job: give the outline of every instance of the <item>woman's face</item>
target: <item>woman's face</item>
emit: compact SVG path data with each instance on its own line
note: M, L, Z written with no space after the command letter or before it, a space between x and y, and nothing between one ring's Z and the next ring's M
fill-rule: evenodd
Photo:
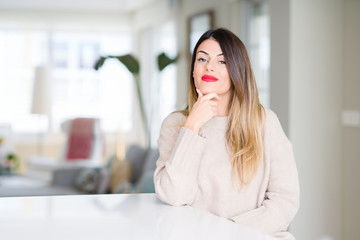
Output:
M217 93L220 97L226 95L230 95L231 83L230 77L228 71L224 57L221 48L219 44L216 40L212 39L207 39L200 44L197 50L195 59L193 75L194 81L196 88L200 90L204 94L213 93Z

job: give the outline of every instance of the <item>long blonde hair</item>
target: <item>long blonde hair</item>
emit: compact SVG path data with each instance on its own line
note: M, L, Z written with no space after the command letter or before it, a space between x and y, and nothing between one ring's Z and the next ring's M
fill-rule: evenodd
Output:
M204 41L210 38L215 40L219 43L224 55L226 61L226 65L232 82L231 90L232 94L230 99L228 123L226 135L227 142L232 153L232 175L245 185L249 184L255 175L263 158L263 142L262 138L263 132L264 109L260 103L255 79L246 48L240 39L230 31L222 28L213 30L209 30L202 35L194 48L191 65L188 104L187 108L181 112L187 116L190 112L198 97L193 77L194 64L198 47Z

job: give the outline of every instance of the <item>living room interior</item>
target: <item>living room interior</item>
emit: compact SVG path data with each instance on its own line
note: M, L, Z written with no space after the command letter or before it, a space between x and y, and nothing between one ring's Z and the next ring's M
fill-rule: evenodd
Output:
M357 172L360 167L360 75L358 71L360 32L358 25L360 21L360 0L285 0L136 0L48 1L0 0L0 197L32 195L135 193L153 192L152 175L158 155L156 142L163 119L170 113L186 107L190 49L199 36L209 28L226 27L238 35L245 44L249 52L257 81L261 103L275 112L293 146L300 179L301 194L300 209L289 229L299 239L333 240L338 239L359 239L360 208L357 203L360 195L357 184L360 180ZM71 161L80 157L87 161Z

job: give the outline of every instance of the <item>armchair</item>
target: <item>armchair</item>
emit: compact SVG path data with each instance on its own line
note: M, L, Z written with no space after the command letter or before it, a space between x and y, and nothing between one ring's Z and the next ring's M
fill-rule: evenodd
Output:
M80 167L89 167L100 166L102 161L104 145L102 133L99 119L91 118L76 118L64 122L61 127L63 131L67 134L66 141L60 154L57 159L53 159L36 156L33 156L27 159L27 170L25 174L27 176L51 182L54 170L58 169Z

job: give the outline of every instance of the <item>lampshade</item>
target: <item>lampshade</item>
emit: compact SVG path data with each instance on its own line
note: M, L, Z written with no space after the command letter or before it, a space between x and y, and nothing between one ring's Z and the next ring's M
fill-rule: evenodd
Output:
M49 72L49 68L44 66L38 66L35 70L35 75L33 89L33 93L32 104L31 113L36 114L40 114L49 115L50 113L50 88L49 79L50 75Z

